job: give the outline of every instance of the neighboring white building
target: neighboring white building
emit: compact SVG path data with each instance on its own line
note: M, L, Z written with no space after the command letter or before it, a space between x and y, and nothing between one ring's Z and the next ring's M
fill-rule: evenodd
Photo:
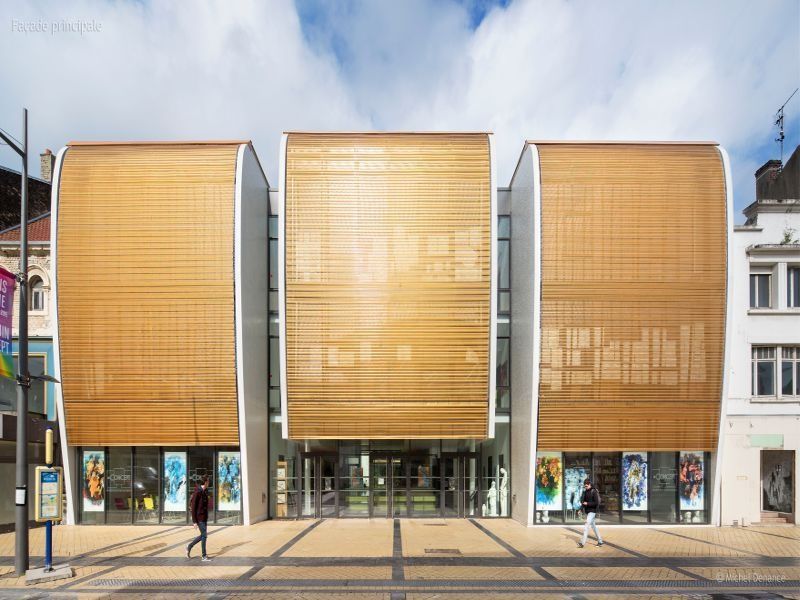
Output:
M722 484L722 524L797 522L799 498L796 478L800 448L800 152L797 148L782 170L780 161L769 161L756 172L756 201L745 209L746 224L735 228L733 257L733 331L731 353L731 374L724 425Z

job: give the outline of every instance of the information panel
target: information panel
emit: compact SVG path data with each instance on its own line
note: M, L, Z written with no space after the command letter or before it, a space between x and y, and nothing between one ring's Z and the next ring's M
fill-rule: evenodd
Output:
M61 467L49 467L37 466L36 470L35 499L35 518L36 522L53 521L61 521L63 517L62 511L63 503L63 472Z

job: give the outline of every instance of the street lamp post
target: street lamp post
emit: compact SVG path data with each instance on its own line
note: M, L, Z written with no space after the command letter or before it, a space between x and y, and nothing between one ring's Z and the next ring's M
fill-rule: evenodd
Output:
M27 438L28 416L28 395L30 384L30 375L28 371L28 292L27 281L28 259L27 237L28 203L28 111L24 107L22 142L18 145L0 130L0 137L22 158L20 249L20 262L17 277L20 291L19 300L17 392L17 421L15 519L15 569L17 576L25 575L29 565L28 506L28 442Z

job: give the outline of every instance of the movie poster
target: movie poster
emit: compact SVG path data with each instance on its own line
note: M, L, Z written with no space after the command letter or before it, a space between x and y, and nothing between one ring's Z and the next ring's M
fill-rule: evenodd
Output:
M82 486L83 508L84 512L103 512L105 508L105 454L103 450L85 450L83 453L83 481Z
M566 507L567 510L577 510L581 508L581 499L584 489L584 481L589 475L589 470L583 466L565 468L564 473L564 488Z
M187 495L187 452L180 452L164 451L164 511L173 512L185 512L187 507L186 501Z
M622 492L623 510L632 511L646 511L648 507L648 461L646 452L623 452L622 459Z
M241 471L240 452L219 451L218 456L217 471L218 501L217 510L222 511L236 511L240 510L241 502Z
M562 511L562 453L544 452L537 452L535 476L536 480L535 507L536 511L549 510Z
M679 457L679 480L680 502L680 510L705 510L704 495L704 460L702 451L681 451Z

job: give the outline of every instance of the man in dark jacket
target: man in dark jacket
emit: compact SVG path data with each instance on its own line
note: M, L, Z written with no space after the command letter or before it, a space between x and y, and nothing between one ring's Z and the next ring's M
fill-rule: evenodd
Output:
M586 520L582 540L578 543L578 547L583 548L587 540L590 527L592 528L598 542L598 546L602 546L603 542L598 530L595 522L596 514L599 510L600 500L599 492L592 484L589 478L586 478L584 482L584 491L581 497L581 506L586 515Z
M207 556L206 549L208 510L208 496L209 476L204 476L192 495L190 501L190 510L193 524L199 531L199 535L186 546L186 557L191 559L191 551L195 544L201 542L202 562L209 562L211 559Z

